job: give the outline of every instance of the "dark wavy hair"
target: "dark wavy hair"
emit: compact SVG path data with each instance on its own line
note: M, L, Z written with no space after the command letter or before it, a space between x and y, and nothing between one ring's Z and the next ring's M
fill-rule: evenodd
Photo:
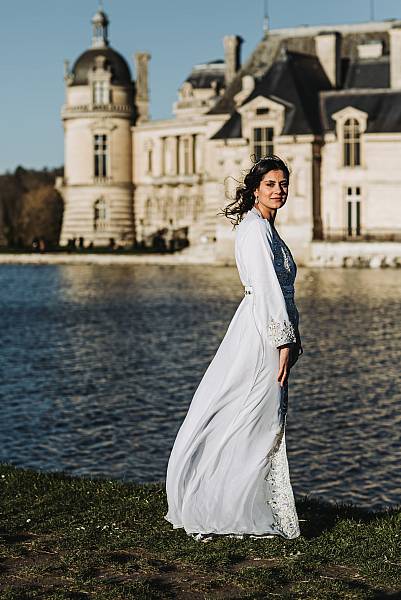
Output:
M275 170L282 170L289 181L290 176L290 172L288 167L282 159L276 155L270 155L255 161L254 159L254 164L246 174L242 183L236 182L240 184L236 188L234 200L230 203L219 213L229 218L234 225L234 227L238 225L242 219L244 214L250 210L253 206L255 201L254 192L259 185L264 175L270 171Z

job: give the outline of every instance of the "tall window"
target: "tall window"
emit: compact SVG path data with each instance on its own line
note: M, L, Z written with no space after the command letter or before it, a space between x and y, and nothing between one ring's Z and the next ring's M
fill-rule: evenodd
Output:
M344 166L354 167L361 164L360 140L361 135L359 122L354 118L350 118L345 121L343 127L343 162Z
M106 203L104 198L99 198L94 204L94 231L102 231L106 229L107 221L107 212Z
M173 151L174 143L174 137L161 137L162 151L162 175L170 175L174 174L173 170L174 164L174 159L175 159Z
M152 174L153 170L153 150L152 148L148 148L147 153L147 172L148 174Z
M180 167L181 169L180 163L181 141L180 136L177 136L176 139L176 174L179 175L180 173Z
M167 196L164 201L162 216L163 220L166 224L168 219L171 212L171 206L173 205L173 201L172 198Z
M93 103L99 105L109 104L109 86L107 81L95 81L93 84Z
M161 141L161 174L164 175L166 174L166 145L167 147L166 138L162 136Z
M274 150L274 129L271 127L265 127L261 128L253 128L253 152L255 156L256 160L258 160L264 156L273 154Z
M360 236L361 234L361 189L358 185L354 187L347 187L346 192L346 201L347 235L351 237Z
M95 177L107 177L108 173L107 146L107 135L103 134L96 134L94 137L94 173Z
M151 198L147 198L145 202L145 222L148 226L152 223L153 217L153 209L152 200Z
M203 210L203 196L199 195L195 195L193 198L193 217L194 221L198 220L199 217Z
M179 221L186 218L187 217L188 203L188 198L185 196L181 196L178 198L177 205L176 219Z
M184 174L190 174L190 142L189 138L183 138L183 170Z
M196 173L197 168L196 157L197 146L196 143L197 136L195 133L192 137L192 172L195 173Z

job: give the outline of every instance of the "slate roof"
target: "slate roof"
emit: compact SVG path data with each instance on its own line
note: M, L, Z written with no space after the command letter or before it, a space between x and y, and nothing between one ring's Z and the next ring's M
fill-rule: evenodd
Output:
M75 62L72 68L73 78L72 85L88 85L88 73L95 65L95 58L98 56L104 56L106 59L106 65L110 65L112 74L111 83L117 85L129 85L131 81L131 75L130 70L126 61L117 51L110 47L104 47L100 48L92 48L82 53Z
M225 139L242 138L242 128L241 115L235 111L218 132L209 139Z
M332 119L331 115L349 106L351 106L368 114L367 128L366 133L389 132L401 132L401 91L375 90L360 90L356 91L351 91L325 92L321 94L321 99L320 104L322 123L324 131L334 131L336 122Z
M279 58L257 82L253 91L243 103L243 106L258 96L272 99L285 105L285 124L282 133L291 135L313 133L318 133L322 131L319 112L319 91L332 89L330 83L318 59L314 56L284 50ZM241 129L235 111L230 119L224 125L213 137L213 139L222 139L226 137L234 137L234 133L239 133Z
M374 59L361 59L353 61L350 63L347 69L343 87L346 89L365 88L390 88L390 66L389 55Z
M316 56L315 38L319 33L318 27L312 27L310 34L307 27L300 35L294 35L291 31L287 37L285 30L269 31L255 49L247 61L239 70L223 95L207 114L227 114L227 121L212 139L236 138L242 135L241 119L234 101L235 95L241 91L243 75L253 75L256 83L255 89L243 104L260 95L282 103L286 108L283 134L321 133L335 129L331 115L347 106L353 106L368 114L367 132L401 132L401 91L390 89L390 46L389 31L391 27L401 26L401 20L393 20L387 28L379 23L377 28L364 27L333 26L333 30L341 34L341 74L340 89L333 91ZM383 55L376 58L359 58L358 45L381 43Z
M246 63L239 70L232 81L228 86L224 94L213 107L209 110L208 114L231 114L235 109L234 96L241 91L242 85L242 77L248 74L257 77L265 72L271 65L274 61L282 41L280 37L274 36L266 40L261 41L258 46Z
M225 76L225 62L220 59L212 61L205 64L194 66L193 70L186 80L192 84L193 88L197 89L204 88L210 88L213 81L216 81L221 88L224 84Z

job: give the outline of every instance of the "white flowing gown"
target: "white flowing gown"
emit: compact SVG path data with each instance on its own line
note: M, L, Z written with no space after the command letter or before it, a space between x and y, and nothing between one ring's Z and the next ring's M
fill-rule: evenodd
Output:
M184 528L188 534L199 539L208 534L228 534L279 535L290 539L300 536L299 525L289 473L285 441L285 429L288 400L288 383L281 387L277 379L279 368L279 345L299 342L299 316L294 300L294 283L297 269L291 253L272 225L254 206L236 227L235 257L240 279L245 288L245 293L212 360L198 386L176 437L169 459L166 476L168 511L164 518L176 528Z

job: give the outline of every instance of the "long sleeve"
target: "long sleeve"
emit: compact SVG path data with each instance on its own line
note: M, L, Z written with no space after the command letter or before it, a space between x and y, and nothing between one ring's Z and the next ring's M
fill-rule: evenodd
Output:
M250 284L253 289L255 316L262 332L263 338L266 334L268 342L273 346L277 348L283 344L296 343L297 339L294 327L289 318L284 297L274 266L274 256L272 248L272 236L270 228L256 220L249 225L242 241L242 257Z

